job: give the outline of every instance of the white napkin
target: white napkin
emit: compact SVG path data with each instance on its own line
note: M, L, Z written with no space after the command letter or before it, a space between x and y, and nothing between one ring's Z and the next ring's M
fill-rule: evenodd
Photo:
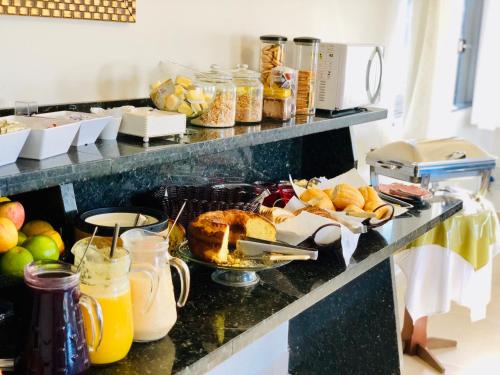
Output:
M288 202L284 208L286 210L292 213L296 211L305 207L306 207L306 204L305 204L299 199L295 196L293 196Z
M293 245L297 245L309 237L321 226L327 224L336 223L335 221L307 212L301 212L299 215L284 222L276 225L277 231L277 239ZM342 252L345 263L349 264L351 258L357 246L359 234L352 233L349 229L341 225L340 227L334 226L330 226L325 228L318 233L316 237L316 242L321 245L331 243L341 238Z

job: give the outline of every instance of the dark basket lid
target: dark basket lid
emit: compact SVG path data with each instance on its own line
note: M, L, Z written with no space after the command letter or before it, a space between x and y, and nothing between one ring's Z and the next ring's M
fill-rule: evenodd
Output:
M287 37L279 35L262 35L264 36L260 36L260 40L263 41L281 41L285 42L288 40Z
M292 40L296 43L301 43L314 44L319 43L322 41L318 38L310 37L297 37Z

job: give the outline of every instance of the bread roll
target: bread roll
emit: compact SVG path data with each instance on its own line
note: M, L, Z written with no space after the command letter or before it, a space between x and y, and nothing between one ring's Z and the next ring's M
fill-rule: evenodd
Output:
M315 188L310 188L305 191L300 197L301 200L312 206L321 208L326 209L335 209L334 205L328 196L325 192L319 189Z

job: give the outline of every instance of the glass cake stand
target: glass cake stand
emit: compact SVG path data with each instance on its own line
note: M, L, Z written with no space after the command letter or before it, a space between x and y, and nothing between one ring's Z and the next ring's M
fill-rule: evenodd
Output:
M212 280L217 283L227 286L236 287L245 287L254 285L258 283L260 279L256 272L268 270L280 267L291 262L289 261L278 261L266 262L262 260L254 259L241 259L241 264L218 264L202 260L193 255L186 241L175 250L176 255L186 260L215 269L211 276Z

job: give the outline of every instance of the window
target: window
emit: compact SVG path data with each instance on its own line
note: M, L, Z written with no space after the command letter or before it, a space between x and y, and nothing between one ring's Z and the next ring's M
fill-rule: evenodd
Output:
M484 0L464 0L464 7L461 33L458 45L458 61L456 81L455 85L454 106L458 109L469 107L472 105L476 71L476 67L481 27L482 16L484 5Z

